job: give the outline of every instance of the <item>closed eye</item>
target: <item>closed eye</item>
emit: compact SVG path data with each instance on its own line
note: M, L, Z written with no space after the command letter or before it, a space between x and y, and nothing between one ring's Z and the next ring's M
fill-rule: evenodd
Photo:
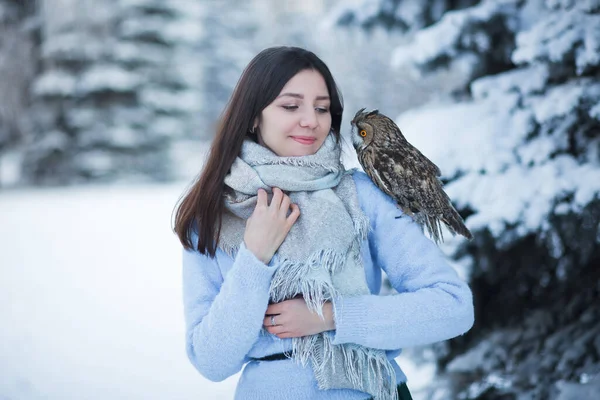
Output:
M324 114L324 113L328 113L329 111L329 109L325 107L318 107L316 108L317 112Z
M285 110L292 111L298 109L298 106L294 105L283 105L282 108L287 109Z

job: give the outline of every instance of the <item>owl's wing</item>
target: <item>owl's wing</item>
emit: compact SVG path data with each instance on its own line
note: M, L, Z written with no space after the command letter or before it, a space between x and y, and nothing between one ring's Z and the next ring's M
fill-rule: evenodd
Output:
M420 212L427 228L437 243L441 238L440 221L447 225L453 233L458 233L468 238L473 238L470 232L465 226L462 218L454 208L439 179L439 168L432 169L431 165L436 166L428 160L415 148L411 147L401 147L394 151L387 149L381 149L378 159L382 161L377 173L382 180L387 183L399 204L409 208L413 212Z
M391 189L398 197L402 197L413 212L423 212L430 215L436 215L445 205L449 200L443 189L438 176L441 175L439 168L414 147L405 145L395 149L381 149L379 158L383 164L379 174L383 175L382 179L390 183Z
M373 183L381 190L388 195L397 200L394 194L392 186L386 175L382 175L380 172L383 166L379 160L377 152L375 148L369 147L357 156L365 172L370 178Z
M405 143L397 143L396 148L368 146L359 156L359 160L365 171L374 183L384 192L393 198L400 206L413 212L435 213L439 208L438 203L442 203L447 197L443 191L437 175L441 171L415 148ZM434 197L438 197L441 192L441 197L432 202Z
M407 142L405 149L406 153L403 155L408 162L420 165L427 171L437 177L441 176L441 172L438 166L429 159L418 150L418 149Z

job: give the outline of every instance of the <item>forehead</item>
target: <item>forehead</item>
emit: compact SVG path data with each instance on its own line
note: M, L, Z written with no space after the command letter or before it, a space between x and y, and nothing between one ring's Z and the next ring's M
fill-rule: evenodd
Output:
M314 70L303 70L294 75L284 86L281 91L281 94L288 93L292 93L306 95L325 96L329 95L325 80L319 72Z

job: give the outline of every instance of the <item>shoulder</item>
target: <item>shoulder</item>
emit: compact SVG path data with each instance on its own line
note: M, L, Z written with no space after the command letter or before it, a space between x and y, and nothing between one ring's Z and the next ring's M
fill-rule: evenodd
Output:
M379 190L373 183L367 174L357 169L354 169L350 171L351 174L357 189L358 193L373 194L373 189Z
M356 169L351 172L356 187L358 199L362 209L370 218L379 212L386 211L393 211L399 215L401 211L396 205L394 200L389 196L378 188L372 181L367 174L359 170Z

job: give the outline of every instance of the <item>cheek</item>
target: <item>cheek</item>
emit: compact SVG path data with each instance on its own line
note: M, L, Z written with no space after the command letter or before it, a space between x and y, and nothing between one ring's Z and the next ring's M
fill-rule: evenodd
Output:
M332 122L332 118L330 114L324 114L319 124L322 129L325 133L329 133L329 132L331 129Z
M261 127L261 131L263 138L266 142L276 143L284 138L293 125L289 120L289 118L285 118L285 116L277 115L269 115L269 118L264 119Z
M271 126L272 130L275 135L279 135L280 137L284 137L288 134L293 132L299 123L298 118L294 115L282 113L278 117L273 119Z

